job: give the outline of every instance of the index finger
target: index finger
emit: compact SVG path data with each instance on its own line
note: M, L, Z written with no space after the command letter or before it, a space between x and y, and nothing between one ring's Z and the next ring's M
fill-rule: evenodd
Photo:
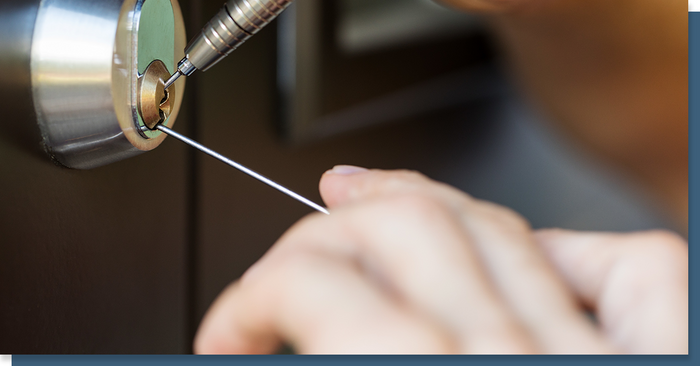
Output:
M303 353L451 353L451 341L436 326L395 303L362 276L347 260L306 252L293 255L264 268L259 267L223 292L206 315L198 332L195 343L195 352L202 354L256 353L274 353L283 341L293 346L296 351Z

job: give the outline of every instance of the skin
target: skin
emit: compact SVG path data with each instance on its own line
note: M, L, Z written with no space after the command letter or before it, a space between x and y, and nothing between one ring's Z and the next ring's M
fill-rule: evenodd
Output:
M688 246L686 240L671 232L657 231L624 234L531 229L526 220L508 208L480 200L414 172L369 170L339 165L322 176L319 190L332 215L312 214L294 225L243 277L224 290L203 319L194 343L196 353L275 353L283 343L302 353L468 353L472 354L529 353L659 353L686 354L688 350ZM535 104L580 144L643 183L675 215L681 227L687 228L688 181L687 46L687 1L680 0L444 0L455 8L484 13L495 29L514 72Z
M687 243L677 235L662 231L626 234L573 232L561 230L532 230L524 219L508 208L477 199L414 172L369 170L340 165L324 175L319 186L332 215L312 214L293 226L258 263L220 295L202 322L194 344L196 353L273 353L285 342L301 353L468 353L473 354L528 353L578 354L583 353L687 353L688 321ZM593 322L584 310L594 313L598 323Z

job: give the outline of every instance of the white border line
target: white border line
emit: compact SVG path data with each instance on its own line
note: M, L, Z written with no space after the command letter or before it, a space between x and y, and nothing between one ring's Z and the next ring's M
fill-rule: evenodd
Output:
M689 0L689 8L688 6L689 12L696 12L700 11L700 0Z
M12 364L11 355L0 355L0 366L11 366Z

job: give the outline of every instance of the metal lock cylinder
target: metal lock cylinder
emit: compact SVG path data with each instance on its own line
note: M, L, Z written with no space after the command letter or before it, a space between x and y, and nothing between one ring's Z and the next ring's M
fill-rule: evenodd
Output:
M138 97L138 109L140 117L148 129L153 130L158 123L167 121L173 110L176 98L177 85L173 85L165 91L165 82L170 75L166 65L160 60L154 60L146 69L143 75L139 78Z
M186 42L183 19L177 0L127 0L105 1L81 0L42 0L39 6L32 38L30 65L34 106L44 145L54 159L66 167L88 169L118 161L154 149L166 136L153 128L158 121L172 127L180 107L185 80L179 80L166 92L163 88L163 82L176 68L176 62L183 57Z

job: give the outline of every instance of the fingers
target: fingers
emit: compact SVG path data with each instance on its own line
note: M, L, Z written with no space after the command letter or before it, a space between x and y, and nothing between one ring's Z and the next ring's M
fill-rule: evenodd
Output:
M374 281L383 285L385 290L420 313L435 320L457 338L461 352L476 353L534 353L536 348L518 322L511 314L491 284L470 245L464 245L470 239L465 236L460 223L454 217L451 211L431 199L417 195L398 195L393 197L384 197L336 210L329 216L316 215L303 221L288 232L268 255L265 265L270 267L293 253L303 251L319 252L356 259L365 271L373 276Z
M653 232L629 234L585 233L557 230L542 230L537 233L538 242L569 284L584 301L594 308L605 331L626 351L636 353L687 353L688 329L688 261L687 243L676 235L663 232Z
M494 283L511 308L523 322L547 353L614 353L596 328L585 315L578 302L554 268L536 244L530 228L525 220L510 210L500 206L485 202L474 202L465 207L463 215L463 224L473 238L481 259Z
M441 207L444 214L438 216L430 206L402 208L390 202L382 217L375 217L357 224L353 231L372 233L380 229L390 217L401 217L406 212L426 212L426 218L416 220L411 224L402 217L400 225L420 227L433 226L436 230L415 245L434 253L440 245L425 245L432 242L427 237L440 238L448 229L439 226L435 221L443 223L451 218L458 228L453 230L461 232L462 238L455 239L455 247L462 247L462 253L455 249L447 252L442 260L470 258L454 265L471 268L482 268L481 275L494 288L500 298L546 351L552 353L608 353L613 352L580 308L575 298L536 244L527 222L514 212L503 207L474 199L451 187L432 181L417 173L405 171L353 170L348 167L334 168L324 175L321 182L321 194L331 208L362 202L377 197L387 197L405 195L409 197L422 197L433 206ZM358 241L383 247L391 239L388 235L376 240L363 239ZM384 248L389 252L384 256L376 256L383 259L382 267L390 268L391 255L400 248ZM399 281L408 281L406 274L396 273L392 280ZM417 251L416 260L421 261L424 254ZM474 277L474 272L459 275ZM482 296L486 292L481 291L478 296Z
M280 347L282 338L271 329L270 321L251 329L250 323L240 319L243 315L250 311L241 300L240 291L241 284L237 282L230 285L222 292L214 303L209 309L202 322L195 337L194 352L198 354L259 354L272 353ZM259 319L260 315L254 314L255 319Z
M302 253L278 262L262 271L252 271L243 280L229 287L217 300L206 316L198 332L195 343L195 352L200 353L272 353L278 348L281 340L287 341L300 353L449 353L454 351L445 335L432 325L395 304L369 282L347 260L338 260L325 256Z
M439 198L444 202L453 202L458 205L469 196L451 187L431 180L419 173L406 170L385 171L381 170L370 170L353 166L340 165L326 172L322 177L320 183L320 192L325 203L331 208L341 205L376 197L381 197L402 194L419 194Z
M687 334L687 256L676 238L657 234L657 241L677 241L674 245L633 247L615 237L589 235L583 239L560 232L540 232L535 236L526 221L510 209L478 200L414 172L386 172L343 166L326 173L320 183L321 193L332 212L331 216L312 214L293 226L243 278L223 294L202 323L196 345L197 352L271 353L284 339L302 352L439 352L456 351L470 353L610 353L616 350L582 311L579 299L597 308L606 332L628 350L668 350ZM648 270L658 257L663 259L657 273ZM643 336L658 331L654 337Z

